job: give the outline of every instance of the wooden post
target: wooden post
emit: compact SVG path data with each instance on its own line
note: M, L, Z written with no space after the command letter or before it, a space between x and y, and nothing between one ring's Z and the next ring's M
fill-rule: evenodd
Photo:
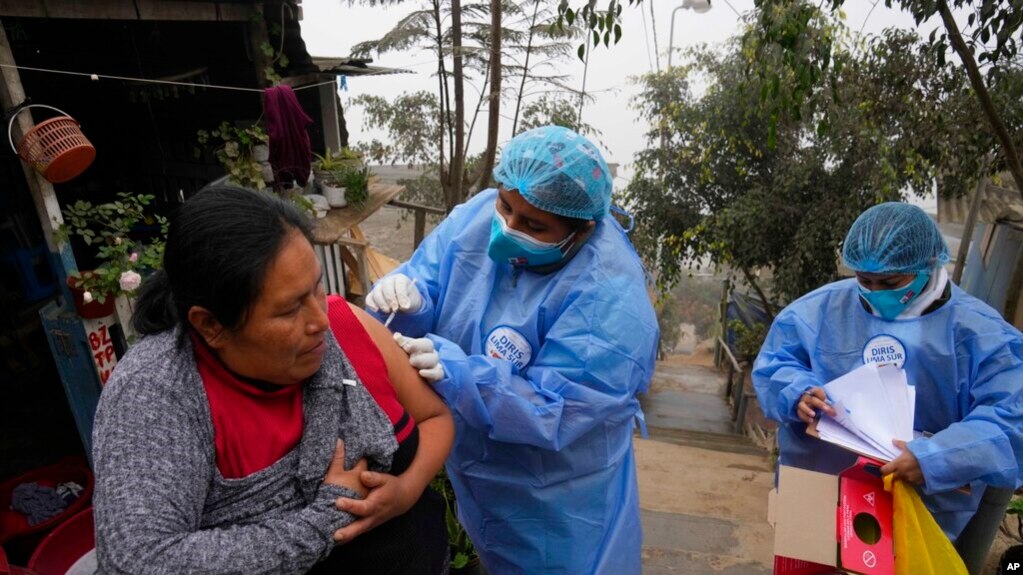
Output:
M52 184L24 162L20 162L22 166L49 250L53 254L59 254L65 277L78 270L70 245L65 242L57 242L53 233L63 222L59 204ZM24 90L19 75L11 48L2 22L0 22L0 64L6 65L0 71L3 81L0 85L0 102L6 110L23 102L25 98ZM30 110L25 110L18 114L12 133L15 142L19 141L23 134L35 125Z
M325 147L329 150L335 152L339 151L342 147L339 125L338 111L338 107L336 102L337 96L336 92L337 88L336 83L322 85L318 87L320 105L322 120L322 128Z
M418 209L414 213L415 218L414 239L414 243L413 250L417 249L424 238L425 234L425 220L426 214L424 210Z
M987 178L985 175L978 184L974 196L972 200L969 214L965 223L962 237L960 243L952 276L953 283L959 285L968 256L969 250L976 221L978 217L980 207L983 203L987 184ZM985 162L985 173L987 165Z

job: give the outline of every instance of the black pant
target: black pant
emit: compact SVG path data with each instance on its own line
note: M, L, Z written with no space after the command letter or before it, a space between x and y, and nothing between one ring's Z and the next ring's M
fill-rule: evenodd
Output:
M343 545L336 547L326 560L316 565L308 573L312 575L326 575L336 573L357 573L361 575L440 575L445 572L448 561L449 547L445 517L445 503L443 497L428 486L421 497L409 511Z

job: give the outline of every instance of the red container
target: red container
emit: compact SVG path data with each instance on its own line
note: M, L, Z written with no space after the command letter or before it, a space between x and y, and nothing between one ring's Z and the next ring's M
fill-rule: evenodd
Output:
M0 548L0 575L39 575L32 571L20 567L12 566L8 563L6 555L3 548Z
M95 534L92 507L88 507L61 524L45 537L36 549L28 564L28 568L39 575L65 575L74 564L89 552L95 548Z
M21 552L26 558L46 533L90 505L93 488L93 476L85 458L75 456L66 458L53 465L36 469L25 474L6 481L0 484L0 543L11 553ZM55 488L59 483L74 482L84 487L79 497L60 513L46 521L30 526L25 515L10 509L12 493L18 485L32 482Z
M103 304L96 300L91 301L87 303L84 300L84 290L75 285L77 279L73 277L67 277L67 284L72 295L73 299L73 304L79 316L84 319L98 319L113 315L115 306L115 296L108 294L106 295ZM92 273L87 271L82 274L83 276Z

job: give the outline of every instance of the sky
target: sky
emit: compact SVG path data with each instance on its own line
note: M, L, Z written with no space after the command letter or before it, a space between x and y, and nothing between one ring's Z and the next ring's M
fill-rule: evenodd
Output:
M682 8L676 11L674 38L670 38L671 15L683 0L644 0L639 6L625 7L622 14L623 38L609 49L601 48L591 52L585 90L595 96L595 101L584 106L581 119L600 131L606 160L622 165L619 187L627 180L634 154L646 147L644 134L648 129L630 103L639 90L633 78L657 68L654 52L655 35L662 70L666 68L669 42L676 48L674 63L679 61L679 50L702 44L721 44L741 31L739 15L753 9L754 0L712 0L712 9L702 14ZM302 34L310 53L319 56L347 56L355 43L380 38L402 17L411 11L419 0L406 0L397 6L372 8L342 0L303 0ZM430 76L437 64L428 52L385 53L375 59L375 65L411 70L413 74L349 79L347 92L340 93L344 104L357 95L365 93L391 98L405 91L435 90L437 81ZM844 9L850 29L874 33L893 26L912 29L916 26L909 13L884 7L884 0L846 0ZM360 109L345 105L345 114L353 142L382 138L383 134L366 129ZM570 85L582 88L583 65L576 57L566 59L562 72L571 75ZM509 110L502 110L503 119L498 141L503 142L512 136ZM939 23L926 21L918 30L924 37ZM483 126L472 140L481 149L485 139ZM479 93L467 87L467 107ZM582 5L579 0L569 0L572 6Z

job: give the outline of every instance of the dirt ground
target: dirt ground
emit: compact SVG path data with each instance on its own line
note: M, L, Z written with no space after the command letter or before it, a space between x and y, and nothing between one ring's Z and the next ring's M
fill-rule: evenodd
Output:
M401 262L408 260L413 252L414 228L414 219L410 211L385 205L359 225L360 228L374 249ZM426 234L433 230L435 226L428 219L426 227ZM402 216L407 216L404 221Z
M721 452L675 445L657 441L636 439L637 472L640 489L640 502L643 509L714 520L730 525L735 546L722 560L727 561L729 556L738 561L754 561L767 568L773 561L773 530L767 522L767 495L773 486L773 472L766 457Z

